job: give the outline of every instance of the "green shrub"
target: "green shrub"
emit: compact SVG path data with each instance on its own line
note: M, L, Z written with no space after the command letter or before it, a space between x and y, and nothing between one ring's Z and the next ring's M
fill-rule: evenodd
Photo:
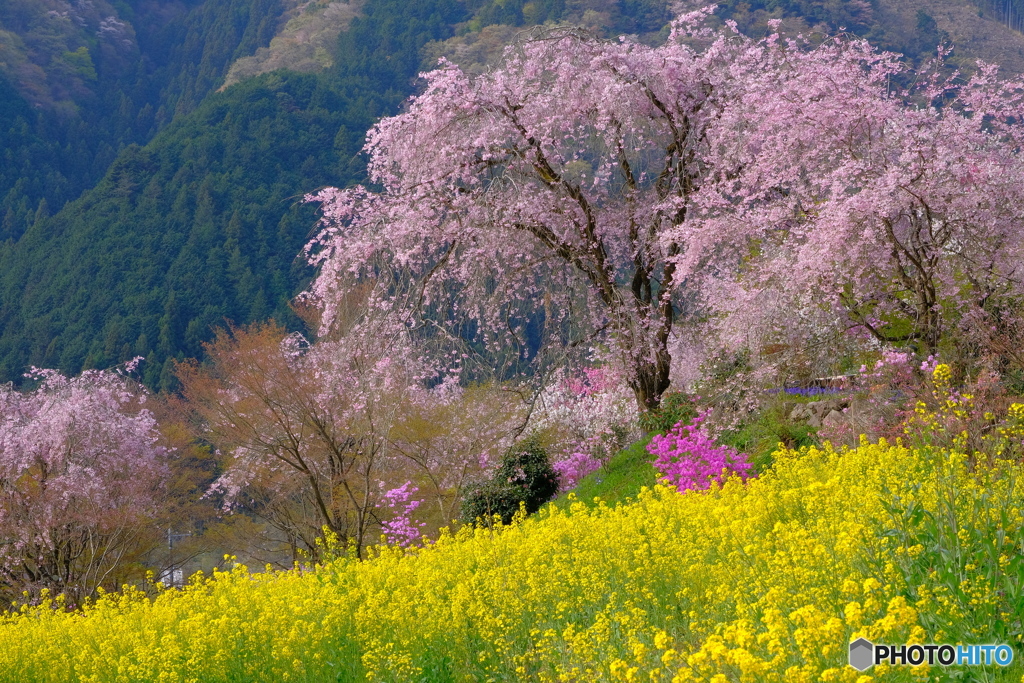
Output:
M465 521L471 523L481 519L489 523L495 515L500 516L502 523L509 524L522 504L528 514L534 513L545 503L552 499L558 490L559 484L558 476L551 465L546 451L535 438L530 438L517 444L504 456L500 465L491 479L470 490L462 503L462 514Z

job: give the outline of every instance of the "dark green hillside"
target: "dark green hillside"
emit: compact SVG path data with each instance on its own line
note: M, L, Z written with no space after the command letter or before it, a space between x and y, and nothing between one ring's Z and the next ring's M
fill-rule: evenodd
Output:
M288 319L287 303L307 273L295 259L315 219L313 210L298 203L305 189L349 180L343 165L358 150L356 138L337 133L366 126L366 119L350 120L337 96L311 75L270 75L242 84L210 99L191 115L167 128L148 147L127 147L98 186L53 217L36 223L0 263L4 287L0 343L5 378L13 378L27 363L65 368L105 367L137 354L146 356L145 379L156 385L167 357L199 355L212 326L231 320Z
M170 121L174 116L194 110L208 93L220 87L231 63L240 57L254 53L257 48L268 45L278 27L278 21L285 8L282 0L190 0L191 10L177 15L173 21L166 23L160 21L161 4L155 0L133 0L139 18L138 25L140 48L144 50L151 84L145 98L160 103L156 115L158 122Z
M145 355L144 380L153 387L169 385L168 358L202 355L201 342L227 320L242 323L273 317L292 326L299 324L287 306L310 273L296 258L315 223L314 209L301 203L302 194L328 184L345 185L360 180L365 169L358 154L366 129L383 113L392 112L411 91L425 43L450 36L453 24L464 17L462 6L449 0L415 3L379 0L367 3L367 16L355 23L340 50L346 57L335 71L319 75L276 72L246 81L208 97L196 111L177 119L147 145L126 147L97 186L50 218L33 223L21 239L0 254L0 381L16 380L29 364L76 372L83 367L106 367L136 355Z
M121 149L130 144L144 144L175 115L192 111L207 94L220 85L231 61L271 41L282 8L280 0L211 0L168 3L161 0L134 0L129 3L104 0L68 4L52 0L2 0L0 6L0 242L16 239L35 221L42 199L47 200L43 213L54 212L100 180Z
M47 158L53 154L53 144L42 135L35 123L37 117L28 102L24 100L6 78L0 75L0 243L17 238L28 224L33 221L35 212L42 197L67 194L65 177L47 164L37 164L37 160Z

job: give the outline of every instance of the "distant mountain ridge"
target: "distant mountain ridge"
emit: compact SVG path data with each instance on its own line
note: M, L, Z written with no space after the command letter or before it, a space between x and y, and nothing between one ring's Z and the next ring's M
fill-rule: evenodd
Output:
M267 47L261 47L252 55L241 57L231 65L221 90L245 79L280 69L288 69L300 72L313 72L327 70L333 65L335 45L341 32L347 30L352 21L359 13L363 0L309 0L298 4L285 13L286 22Z
M0 152L0 242L15 240L42 214L53 213L99 181L121 149L130 144L145 144L175 117L192 111L211 90L221 85L231 61L268 43L276 32L281 0L130 0L4 0L0 5Z

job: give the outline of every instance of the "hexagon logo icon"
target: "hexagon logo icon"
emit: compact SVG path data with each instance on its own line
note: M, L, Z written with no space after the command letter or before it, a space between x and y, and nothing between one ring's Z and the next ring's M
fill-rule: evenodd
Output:
M874 647L872 643L866 639L862 637L850 643L849 648L849 665L859 671L864 671L873 666L873 655Z

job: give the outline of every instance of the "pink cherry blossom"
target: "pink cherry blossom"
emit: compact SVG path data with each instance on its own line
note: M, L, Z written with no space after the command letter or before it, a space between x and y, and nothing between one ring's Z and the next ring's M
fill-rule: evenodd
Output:
M8 598L44 588L69 592L74 601L90 594L111 577L115 577L122 558L134 558L140 528L155 511L159 484L167 477L167 452L161 445L156 419L145 407L146 391L118 373L90 369L71 379L53 370L32 369L28 377L39 385L31 391L16 391L9 385L0 387L0 532L0 581Z

